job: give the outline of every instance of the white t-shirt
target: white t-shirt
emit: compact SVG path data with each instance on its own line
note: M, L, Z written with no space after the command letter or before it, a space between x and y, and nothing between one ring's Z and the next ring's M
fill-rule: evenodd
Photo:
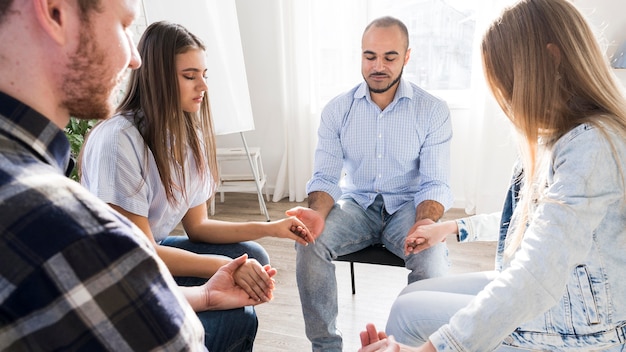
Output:
M118 206L136 215L147 217L154 237L157 243L165 239L178 224L189 209L207 201L211 195L211 175L205 176L206 183L196 172L195 161L192 154L188 152L186 183L186 198L180 191L173 189L177 203L168 202L152 152L145 153L143 138L131 121L131 117L117 115L102 122L92 130L83 148L81 183L90 191L104 201ZM179 180L175 180L175 184L180 184Z

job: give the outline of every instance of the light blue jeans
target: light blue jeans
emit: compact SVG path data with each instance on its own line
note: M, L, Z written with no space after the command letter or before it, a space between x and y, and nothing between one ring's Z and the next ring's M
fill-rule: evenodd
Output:
M258 328L258 320L254 309L251 305L242 308L227 310L198 312L197 314L205 330L205 345L209 351L223 351L227 352L244 351L252 351L254 341ZM191 241L185 236L169 236L160 244L168 246L180 248L199 254L217 255L235 258L247 253L249 258L254 258L262 265L269 264L269 256L263 247L256 242L250 241L232 244L211 244ZM176 282L182 286L192 286L201 285L208 280L202 278L188 277L175 277Z
M443 325L448 323L451 317L459 310L465 307L496 275L496 271L477 272L453 275L416 282L406 287L398 296L391 309L386 328L386 333L395 337L396 341L411 346L420 346L428 340L429 336ZM530 351L532 350L502 345L495 351L500 352L513 352ZM622 351L624 346L617 346L607 351Z
M381 195L365 211L351 198L342 199L337 202L326 219L324 230L314 245L303 246L296 243L297 258L296 263L296 273L305 324L306 334L312 344L313 351L329 352L342 350L342 338L336 326L336 320L338 312L336 272L332 260L338 256L355 252L372 244L381 243L398 256L405 259L407 269L411 270L408 276L408 283L427 278L445 275L449 269L448 252L446 245L442 243L418 254L405 258L403 252L404 241L409 230L415 222L415 207L411 201L393 214L387 213Z

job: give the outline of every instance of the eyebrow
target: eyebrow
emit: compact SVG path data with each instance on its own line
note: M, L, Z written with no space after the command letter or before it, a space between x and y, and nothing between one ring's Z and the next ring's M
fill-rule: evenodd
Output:
M206 72L208 69L201 70L197 68L185 68L187 69L183 69L182 72Z
M390 55L398 55L400 54L396 51L389 51L384 53L385 56ZM370 50L366 50L362 53L365 54L377 55L376 53Z

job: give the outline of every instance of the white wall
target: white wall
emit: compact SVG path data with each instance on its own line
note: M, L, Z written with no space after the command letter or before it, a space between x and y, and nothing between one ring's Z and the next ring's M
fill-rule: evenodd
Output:
M279 2L271 0L236 0L241 35L250 94L256 129L245 133L249 146L257 146L261 148L264 167L268 177L268 184L271 192L275 184L277 171L281 161L284 145L282 117L285 113L282 101L283 79L280 75L279 45L276 40L280 24ZM626 18L623 14L623 0L573 0L572 2L585 14L600 35L607 54L612 55L616 48L626 37ZM463 170L466 166L458 155L460 150L472 140L464 132L471 120L467 111L453 109L454 142L452 148L452 188L456 199L455 206L462 207L465 196ZM239 135L218 136L218 146L223 147L241 147L241 140ZM626 85L626 69L617 73ZM509 164L503 167L509 168Z

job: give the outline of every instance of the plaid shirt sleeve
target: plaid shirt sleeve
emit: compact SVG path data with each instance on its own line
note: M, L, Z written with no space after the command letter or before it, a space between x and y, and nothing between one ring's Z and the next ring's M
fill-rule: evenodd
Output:
M0 246L0 350L55 350L60 349L134 351L162 348L176 350L203 350L203 330L191 308L177 290L171 277L148 243L132 231L133 227L112 211L95 201L77 185L61 176L56 180L47 176L48 185L53 180L54 187L36 185L38 176L31 176L14 183L14 196L0 203L0 212L3 216Z

